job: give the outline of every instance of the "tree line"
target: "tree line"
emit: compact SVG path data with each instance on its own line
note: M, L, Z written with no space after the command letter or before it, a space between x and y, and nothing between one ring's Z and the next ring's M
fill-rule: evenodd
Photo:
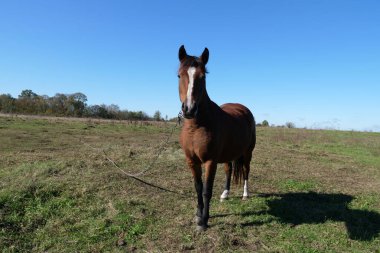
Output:
M5 113L43 115L71 117L85 117L111 119L130 120L155 120L159 121L163 119L160 112L156 111L153 117L142 111L137 111L121 110L118 105L113 104L109 105L102 104L100 105L87 105L87 96L84 94L79 92L71 94L66 94L58 93L51 97L44 95L39 95L28 89L22 91L18 98L14 98L9 94L0 94L0 112Z

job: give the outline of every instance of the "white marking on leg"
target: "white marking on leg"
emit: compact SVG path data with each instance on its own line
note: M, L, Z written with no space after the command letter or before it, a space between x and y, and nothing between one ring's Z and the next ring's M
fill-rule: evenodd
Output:
M221 200L223 200L227 199L229 194L229 190L224 190L220 197Z
M248 191L248 180L244 180L244 190L243 197L247 198L249 194Z
M190 67L187 72L188 72L189 79L189 83L187 93L187 107L190 108L192 104L192 96L194 81L194 75L196 71L196 68L194 67Z

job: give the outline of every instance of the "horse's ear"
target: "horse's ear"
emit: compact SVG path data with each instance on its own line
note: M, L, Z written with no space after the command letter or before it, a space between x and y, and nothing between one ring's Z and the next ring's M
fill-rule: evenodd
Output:
M205 48L201 56L201 59L204 65L206 65L208 61L209 57L209 50L206 48Z
M178 52L179 60L181 61L187 57L187 55L184 45L182 45L179 49L179 54Z

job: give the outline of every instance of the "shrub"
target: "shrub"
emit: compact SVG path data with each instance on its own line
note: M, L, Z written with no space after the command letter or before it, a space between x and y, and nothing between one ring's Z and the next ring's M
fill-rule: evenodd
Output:
M287 128L295 128L295 124L292 122L286 122L285 125Z
M261 125L264 127L268 127L269 126L269 122L266 120L264 120Z

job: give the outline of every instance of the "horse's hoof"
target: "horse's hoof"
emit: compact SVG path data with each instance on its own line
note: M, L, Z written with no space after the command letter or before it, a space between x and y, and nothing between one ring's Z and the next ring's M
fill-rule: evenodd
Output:
M244 196L243 195L242 200L248 200L248 196Z
M221 202L228 198L229 192L229 190L224 190L220 197L220 200Z
M196 230L198 232L202 232L207 230L207 226L201 225L197 225Z
M201 217L197 216L194 217L194 221L196 224L200 224L201 222Z

